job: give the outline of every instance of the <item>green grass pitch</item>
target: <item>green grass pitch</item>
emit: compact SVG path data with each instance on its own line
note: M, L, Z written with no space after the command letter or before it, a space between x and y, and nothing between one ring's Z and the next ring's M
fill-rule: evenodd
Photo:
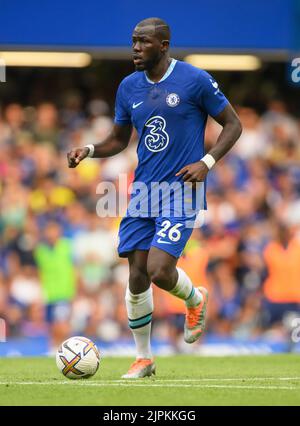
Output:
M96 375L90 379L73 381L65 378L57 369L54 358L0 358L0 405L78 405L123 406L138 405L150 406L225 405L300 405L300 356L295 354L286 355L218 357L174 356L173 357L156 357L157 375L152 378L130 381L120 380L121 375L127 370L132 359L104 357Z

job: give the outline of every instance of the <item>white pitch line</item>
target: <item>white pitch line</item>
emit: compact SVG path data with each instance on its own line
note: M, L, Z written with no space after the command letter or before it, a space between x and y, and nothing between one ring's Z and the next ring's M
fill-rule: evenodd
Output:
M165 383L169 382L173 383L190 382L209 382L213 381L222 382L239 381L243 382L262 381L299 381L300 377L245 377L241 378L236 377L232 378L202 378L194 379L196 378L184 379L168 379L146 378L137 380L140 383L146 383L148 384L161 382ZM77 383L93 385L97 384L102 385L112 383L134 383L134 380L122 379L106 379L99 382L86 382L83 378L78 380L59 380L55 381L35 382L32 381L28 382L0 382L0 385L8 384L13 383L20 384L24 383L35 384L45 383L50 385L55 384L73 384Z
M188 379L148 379L144 379L154 382L200 382L215 381L219 382L236 381L275 381L277 380L282 381L287 381L292 380L299 381L300 377L248 377L246 378L210 378ZM122 380L116 379L118 380L108 380L104 382L122 383L127 382L129 381L124 379Z
M239 381L243 382L262 381L299 381L300 377L248 377L240 378L234 377L236 378L218 378L180 379L154 379L146 378L137 380L140 383L154 384L160 382L166 383L169 382L173 383L190 382L209 382L213 381L222 382ZM0 385L10 384L14 383L18 384L22 384L26 383L31 384L39 384L44 383L48 385L59 384L73 384L77 383L93 385L97 384L102 385L112 383L134 383L134 380L122 379L112 379L102 380L99 382L86 382L83 378L78 380L63 380L40 382L0 382Z
M120 387L165 387L178 387L183 388L187 387L198 388L222 388L229 389L227 388L236 389L254 389L277 390L299 390L299 387L293 386L274 386L240 385L228 385L190 384L160 384L134 383L99 383L79 381L61 382L0 382L0 385L18 386L35 385L43 385L41 386L50 385L61 385L76 386L99 387L115 386Z

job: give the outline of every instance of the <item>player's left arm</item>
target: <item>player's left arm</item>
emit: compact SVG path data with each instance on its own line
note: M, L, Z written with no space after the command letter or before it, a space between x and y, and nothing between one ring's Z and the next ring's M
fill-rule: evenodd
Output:
M195 163L190 164L182 168L175 176L183 175L182 178L184 182L197 182L204 181L208 172L212 166L226 154L232 147L241 135L242 129L241 123L237 114L231 105L228 103L221 113L214 117L214 118L223 128L219 136L215 145L210 150L203 159Z

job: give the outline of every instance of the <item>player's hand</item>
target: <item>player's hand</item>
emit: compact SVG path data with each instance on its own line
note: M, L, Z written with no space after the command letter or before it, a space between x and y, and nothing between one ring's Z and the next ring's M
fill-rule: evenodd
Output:
M182 175L182 178L184 182L203 182L205 179L209 170L206 164L202 161L198 161L198 162L190 164L184 167L178 172L177 171L176 176L178 176Z
M89 148L85 147L84 148L80 148L74 149L67 153L68 165L69 168L75 168L82 160L88 156L89 152Z

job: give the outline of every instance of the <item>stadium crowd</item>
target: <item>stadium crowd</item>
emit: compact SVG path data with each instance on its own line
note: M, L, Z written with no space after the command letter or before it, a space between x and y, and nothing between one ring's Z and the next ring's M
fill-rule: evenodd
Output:
M121 337L131 337L127 324L124 297L128 276L127 261L117 257L117 234L120 217L97 217L96 208L100 196L97 190L99 182L108 181L120 186L119 174L127 175L130 184L136 163L136 139L134 134L128 148L117 156L101 160L87 159L77 169L67 169L66 153L70 148L98 142L111 128L112 120L108 105L102 99L94 99L83 109L78 102L70 102L59 108L52 103L24 107L17 103L8 104L2 109L0 119L0 316L6 320L9 336L40 336L49 333L49 325L55 343L71 333L95 336L105 341L113 341ZM269 102L263 114L250 107L237 107L243 126L243 134L231 152L208 175L208 207L204 226L195 229L179 264L191 277L194 283L208 286L210 293L207 332L221 336L232 336L250 340L260 336L278 336L284 339L288 333L287 320L292 313L300 314L300 200L300 122L287 111L287 105L278 99ZM153 333L159 339L171 339L175 347L179 347L184 308L182 302L156 288ZM207 148L216 140L220 128L213 120L209 120L206 133Z

